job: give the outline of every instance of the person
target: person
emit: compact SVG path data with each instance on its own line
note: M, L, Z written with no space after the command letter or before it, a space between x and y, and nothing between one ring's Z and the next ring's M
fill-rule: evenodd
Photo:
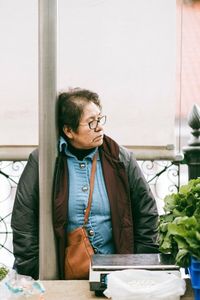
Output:
M53 218L54 228L57 245L57 259L60 279L64 279L64 258L66 238L66 232L70 232L83 224L85 210L87 206L90 174L93 156L97 153L97 163L91 209L87 229L89 238L95 253L110 254L153 253L158 251L157 243L158 213L156 203L149 186L144 177L132 153L122 146L117 144L113 139L104 134L104 126L106 122L106 117L102 112L102 107L98 94L86 89L75 88L59 94L57 102L57 119L59 134L58 155L55 167L55 173L53 191ZM38 150L34 150L30 155L25 168L19 181L12 214L13 246L15 259L14 266L18 273L31 276L37 280L39 273L39 207Z

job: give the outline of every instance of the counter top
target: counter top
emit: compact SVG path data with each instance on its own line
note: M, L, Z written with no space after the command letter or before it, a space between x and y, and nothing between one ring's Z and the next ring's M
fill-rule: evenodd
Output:
M67 281L63 280L64 281L57 280L53 281L49 280L51 281L41 281L45 287L46 291L44 295L44 300L80 300L97 299L95 300L102 299L108 299L104 297L96 297L94 293L90 291L89 286L89 282L86 280L81 280L77 281L75 280L71 281ZM193 300L194 298L192 289L190 285L190 280L186 278L187 289L185 295L181 297L181 300Z

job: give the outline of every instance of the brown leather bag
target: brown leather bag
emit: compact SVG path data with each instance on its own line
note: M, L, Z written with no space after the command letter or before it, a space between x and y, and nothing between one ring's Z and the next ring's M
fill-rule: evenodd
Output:
M82 227L79 227L72 231L67 234L67 245L65 249L65 279L71 280L74 279L89 279L89 269L91 257L94 253L93 248L90 243L85 226L87 224L89 216L92 200L92 195L94 187L94 182L96 167L97 158L97 154L95 154L92 164L91 174L90 179L90 189L88 201L88 206L87 206L84 218L84 223Z

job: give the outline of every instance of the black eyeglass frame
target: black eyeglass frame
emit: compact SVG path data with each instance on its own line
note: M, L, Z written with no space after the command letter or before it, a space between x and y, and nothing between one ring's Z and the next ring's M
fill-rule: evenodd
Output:
M91 130L95 130L98 126L99 122L102 126L103 125L106 123L107 117L108 116L104 115L102 116L101 116L96 119L89 122L85 124L81 124L80 122L79 126L86 126L88 125Z
M107 116L105 115L102 116L97 118L97 120L93 120L88 123L88 125L91 130L95 130L98 126L99 122L101 125L105 125L107 118ZM92 124L95 124L95 126L92 126Z

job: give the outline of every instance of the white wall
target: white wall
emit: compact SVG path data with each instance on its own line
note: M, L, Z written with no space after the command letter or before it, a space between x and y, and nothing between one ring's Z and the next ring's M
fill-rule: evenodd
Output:
M59 87L74 86L86 87L99 92L104 106L104 110L108 117L107 132L113 136L122 144L126 145L159 146L165 146L169 144L174 144L175 91L175 36L176 26L175 22L176 0L170 0L93 0L60 0L59 6Z
M58 0L58 90L78 86L96 91L100 94L104 107L104 111L108 116L107 133L112 135L121 144L133 146L161 146L165 148L168 144L174 144L175 86L175 37L176 27L175 20L176 0ZM1 45L0 68L0 102L1 106L0 115L0 145L35 145L38 141L38 115L37 50L37 1L17 0L0 0L0 27Z
M37 0L33 1L28 0L0 0L0 87L0 145L33 145L38 143L38 78L38 52L37 37L38 31Z

